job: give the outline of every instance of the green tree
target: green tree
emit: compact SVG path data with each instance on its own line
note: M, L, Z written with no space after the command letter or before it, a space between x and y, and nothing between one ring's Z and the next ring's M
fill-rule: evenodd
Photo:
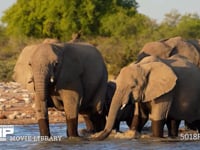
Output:
M73 32L76 32L80 30L86 35L98 35L102 23L101 19L108 15L119 11L123 11L129 15L136 12L137 3L133 0L110 0L112 1L104 0L51 0L18 0L15 4L7 10L2 18L2 22L7 26L7 32L9 35L34 37L38 38L49 37L65 38L69 38Z
M200 17L196 14L187 14L183 16L182 16L178 24L177 25L177 35L183 36L185 38L189 38L198 39L200 36Z
M181 14L177 11L179 10L174 9L173 8L170 12L165 14L165 17L162 23L162 24L166 24L170 26L174 27L179 23L181 16Z

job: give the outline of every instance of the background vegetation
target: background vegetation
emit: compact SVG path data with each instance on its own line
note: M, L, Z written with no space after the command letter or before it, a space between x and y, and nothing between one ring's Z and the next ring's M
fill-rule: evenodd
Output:
M169 38L173 36L181 36L185 38L193 38L197 39L200 38L200 17L196 14L187 14L181 15L175 9L165 15L165 18L160 24L145 15L138 13L137 9L140 5L134 0L83 0L28 0L18 0L14 5L7 9L1 19L0 32L0 81L10 81L11 79L12 71L17 58L22 49L27 45L40 42L45 38L57 38L62 41L66 41L70 40L72 34L81 31L82 35L82 39L95 45L100 49L108 67L109 74L115 76L119 72L120 68L135 60L138 52L146 42Z

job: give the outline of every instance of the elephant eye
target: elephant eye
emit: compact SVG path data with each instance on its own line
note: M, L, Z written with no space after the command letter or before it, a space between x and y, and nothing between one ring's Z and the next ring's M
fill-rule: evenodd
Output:
M137 84L138 86L138 80L136 79L134 81L136 86Z
M133 89L137 86L135 84L131 86L131 89Z

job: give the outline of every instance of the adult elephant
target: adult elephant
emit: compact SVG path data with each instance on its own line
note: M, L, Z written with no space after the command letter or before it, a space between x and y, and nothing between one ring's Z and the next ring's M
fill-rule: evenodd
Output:
M96 139L103 139L107 137L111 131L113 124L115 120L118 109L125 104L127 104L128 96L131 92L135 101L135 109L133 121L131 126L131 130L136 130L140 132L149 117L152 122L152 128L153 136L158 137L163 137L163 127L166 122L168 126L168 136L177 136L178 132L178 127L181 120L186 120L187 122L194 123L200 132L200 104L199 99L200 95L199 90L200 92L200 72L199 68L185 58L178 56L174 56L168 59L163 59L161 60L152 56L149 57L143 59L144 60L137 64L131 64L121 69L116 81L117 87L116 91L114 95L108 117L105 128Z
M187 58L193 63L199 67L200 67L200 47L199 43L195 40L185 40L181 37L177 36L179 37L175 37L159 41L152 42L146 43L138 55L138 62L147 56L157 56L165 59L177 54L181 55Z
M103 59L101 55L98 50L94 47L88 44L82 43L61 43L51 44L44 43L36 45L36 48L30 58L29 63L29 69L33 77L34 89L35 96L36 112L40 131L40 135L45 136L50 136L49 124L48 115L48 104L52 103L59 110L64 110L66 115L67 131L67 135L73 137L78 136L77 128L78 122L78 113L86 114L93 124L92 124L98 132L100 130L105 126L105 117L101 114L106 90L107 82L107 70ZM18 70L15 69L15 80L18 81ZM20 75L24 77L28 74L24 73ZM15 68L24 69L18 66Z

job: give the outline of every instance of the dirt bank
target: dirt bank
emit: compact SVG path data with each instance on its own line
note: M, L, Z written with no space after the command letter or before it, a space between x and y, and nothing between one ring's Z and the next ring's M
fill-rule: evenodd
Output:
M33 96L26 90L21 88L19 84L15 82L10 82L8 83L0 83L0 125L5 124L3 125L15 124L13 125L19 124L17 125L24 124L32 124L37 123L36 116L34 110ZM48 114L49 112L49 117L50 123L56 123L65 122L65 113L60 111L58 111L55 109L50 108ZM81 122L83 121L81 116L80 115L79 120Z

